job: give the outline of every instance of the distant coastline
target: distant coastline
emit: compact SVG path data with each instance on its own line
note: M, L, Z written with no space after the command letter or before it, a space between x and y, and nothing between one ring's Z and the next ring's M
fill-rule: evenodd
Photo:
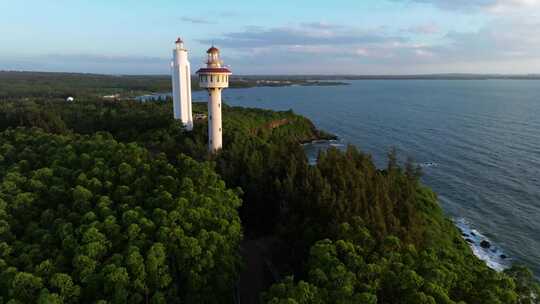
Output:
M321 75L274 75L270 76L266 75L260 75L243 76L241 77L257 79L259 77L265 77L271 79L273 79L307 80L338 81L349 80L540 80L540 74L518 74L514 75L506 74L472 74L450 73L443 73L439 74L422 74L400 75L357 75L351 74Z
M0 100L23 97L50 98L65 99L69 97L77 98L84 97L97 97L108 100L131 100L141 96L150 95L163 95L159 92L172 92L170 75L124 75L54 72L24 71L0 71ZM540 74L507 75L503 74L469 74L449 73L444 74L392 75L251 75L237 75L231 78L229 88L282 87L299 86L347 86L354 80L540 80ZM196 79L192 79L192 89L196 91L202 90L198 87ZM49 80L54 78L55 82ZM43 92L47 92L44 97Z
M406 80L410 79L461 80L481 80L506 79L510 80L514 79L521 80L540 80L540 72L537 74L519 74L475 73L444 73L422 74L405 74L387 75L381 74L377 75L361 74L272 74L268 75L262 74L238 74L232 77L231 80L260 81L289 81L293 82L322 81L326 82L331 81L337 81L331 84L347 84L341 80ZM108 74L90 73L68 72L53 72L37 71L15 70L0 70L0 75L8 76L22 76L26 73L26 76L51 76L55 75L60 76L101 77L126 77L143 78L147 77L151 79L170 78L170 75L162 74ZM321 85L326 85L322 82Z

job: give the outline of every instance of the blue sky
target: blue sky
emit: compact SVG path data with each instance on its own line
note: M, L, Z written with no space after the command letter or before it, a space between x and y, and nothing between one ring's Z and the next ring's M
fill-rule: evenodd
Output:
M22 0L18 1L0 0L0 69L81 72L118 74L165 74L169 72L169 60L175 37L182 36L189 50L193 69L201 65L205 51L213 41L222 51L223 58L236 74L408 74L431 73L540 73L540 0L340 0L326 1L286 0L214 1L156 0L152 1L104 0Z

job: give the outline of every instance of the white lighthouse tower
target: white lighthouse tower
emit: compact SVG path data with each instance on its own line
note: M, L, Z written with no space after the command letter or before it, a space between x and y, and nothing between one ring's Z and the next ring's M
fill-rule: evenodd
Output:
M222 148L222 135L221 96L221 90L229 87L229 77L232 73L228 68L224 67L222 62L220 59L220 52L216 47L212 46L207 52L208 56L206 68L202 68L197 71L199 78L199 86L202 88L206 88L209 94L208 107L208 121L209 151L211 152L215 152Z
M187 130L193 130L192 108L191 85L191 79L190 64L188 60L188 55L187 51L184 47L183 41L179 38L175 41L175 48L173 52L172 70L173 106L174 119L180 120L185 125Z

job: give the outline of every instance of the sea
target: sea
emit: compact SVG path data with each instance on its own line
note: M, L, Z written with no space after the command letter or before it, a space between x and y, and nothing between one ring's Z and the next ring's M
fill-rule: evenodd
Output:
M260 87L243 89L228 89L223 92L224 102L230 105L279 110L292 110L311 119L319 128L337 135L340 140L327 142L315 142L305 146L311 161L315 161L318 151L332 146L343 149L350 143L363 151L371 154L378 167L385 167L389 150L395 147L402 160L411 157L423 170L422 181L436 192L442 208L460 229L476 255L494 269L503 270L513 263L520 263L529 267L540 278L540 80L358 80L346 81L349 85L325 86ZM206 92L193 92L194 101L206 101Z

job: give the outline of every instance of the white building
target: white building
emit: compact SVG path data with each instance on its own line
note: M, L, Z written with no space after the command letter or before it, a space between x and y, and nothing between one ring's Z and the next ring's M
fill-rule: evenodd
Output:
M208 107L208 122L209 150L211 152L216 152L222 148L222 135L221 98L221 90L229 87L229 77L232 73L228 68L224 67L220 57L219 49L218 49L213 46L207 51L208 56L206 68L202 68L197 71L199 78L199 86L202 88L206 88L209 94Z
M173 107L174 119L180 120L185 125L187 130L193 130L192 108L191 85L191 77L190 64L188 60L188 56L187 49L184 48L183 42L179 37L175 43L175 48L173 51L173 58L171 66L172 68Z

